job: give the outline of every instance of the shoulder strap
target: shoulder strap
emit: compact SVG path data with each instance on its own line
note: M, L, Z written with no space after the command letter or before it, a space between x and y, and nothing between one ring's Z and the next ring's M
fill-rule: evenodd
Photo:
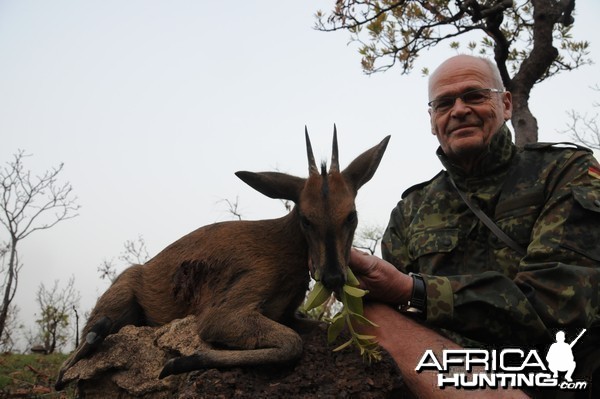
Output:
M527 150L534 150L557 149L562 149L566 148L584 151L590 153L594 153L590 148L574 143L570 142L537 142L525 144L524 149Z
M458 188L451 175L447 174L452 185L459 195L463 201L478 218L501 240L511 248L521 255L521 256L525 256L526 250L521 246L517 243L505 233L475 204L471 202L465 194Z

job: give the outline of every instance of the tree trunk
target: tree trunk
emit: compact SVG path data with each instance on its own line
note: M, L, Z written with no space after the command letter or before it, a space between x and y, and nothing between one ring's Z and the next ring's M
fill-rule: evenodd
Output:
M11 238L10 254L7 277L5 289L2 302L2 308L0 312L0 338L4 334L9 307L14 297L14 293L16 289L16 284L13 288L13 283L15 284L17 255L16 250L16 245L18 241L16 237Z
M513 100L513 111L511 120L513 128L515 132L515 142L518 147L522 147L526 144L530 143L534 143L538 141L538 125L537 120L530 111L528 104L529 97L528 93L523 93L522 90L516 89L517 90L511 91Z
M76 335L75 342L75 348L76 350L79 345L79 316L77 310L75 306L73 306L73 310L75 314L75 321L76 319L75 326L75 331Z
M58 324L57 322L52 321L50 325L50 332L49 330L50 338L50 344L48 350L48 354L53 354L56 348L56 339Z
M524 59L518 71L510 82L505 82L507 89L513 94L513 115L511 119L515 133L515 141L518 146L536 142L538 138L538 128L537 121L530 111L528 104L531 91L535 84L541 80L548 72L550 67L559 55L559 51L553 45L554 25L559 23L569 5L569 2L556 2L544 0L532 0L534 21L533 36L534 45L529 56Z

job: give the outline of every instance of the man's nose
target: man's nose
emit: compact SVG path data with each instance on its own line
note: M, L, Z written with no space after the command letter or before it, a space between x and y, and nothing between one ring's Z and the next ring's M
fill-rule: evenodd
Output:
M470 113L472 111L470 106L464 102L461 98L456 98L456 99L450 111L452 116L457 117L461 117L466 114Z

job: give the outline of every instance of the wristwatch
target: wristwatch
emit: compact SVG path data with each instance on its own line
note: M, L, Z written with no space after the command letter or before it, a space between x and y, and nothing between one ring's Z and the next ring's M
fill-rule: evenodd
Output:
M405 312L412 313L419 317L423 319L426 317L426 307L427 301L426 286L423 277L420 275L412 272L408 274L413 278L413 286L411 296L407 304L400 305L398 308L401 312Z

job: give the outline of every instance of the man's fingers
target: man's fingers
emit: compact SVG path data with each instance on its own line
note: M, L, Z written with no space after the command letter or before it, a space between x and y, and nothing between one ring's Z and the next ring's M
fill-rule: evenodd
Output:
M365 255L369 255L369 253L365 251L359 249L355 247L352 247L351 250L353 252L355 252L359 254Z
M357 249L353 248L350 255L350 265L355 273L364 275L368 275L372 273L377 267L378 258L368 253L363 252Z

